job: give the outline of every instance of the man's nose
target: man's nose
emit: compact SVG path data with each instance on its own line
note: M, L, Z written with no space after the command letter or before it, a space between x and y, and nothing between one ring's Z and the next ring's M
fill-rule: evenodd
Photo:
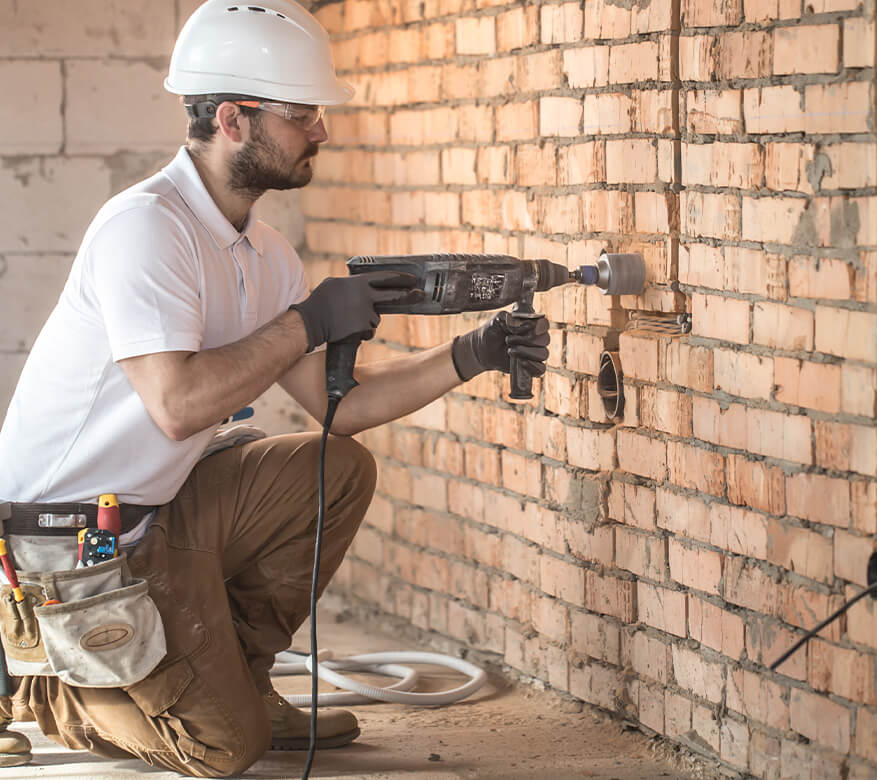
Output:
M311 129L308 134L308 139L314 143L322 143L328 140L328 134L323 117Z

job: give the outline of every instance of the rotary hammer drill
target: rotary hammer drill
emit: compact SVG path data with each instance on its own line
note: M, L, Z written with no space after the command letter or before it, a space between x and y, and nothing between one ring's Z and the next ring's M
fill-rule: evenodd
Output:
M594 266L585 265L571 271L564 266L543 259L527 261L504 255L474 254L444 254L352 257L347 264L350 274L360 274L379 271L394 271L412 274L425 295L421 302L406 304L380 304L375 308L378 314L411 314L434 315L498 309L513 304L512 321L538 317L533 308L533 295L567 283L593 284L609 295L640 295L645 284L645 263L639 254L608 254L604 252ZM355 334L346 339L328 344L326 362L327 393L338 401L357 384L353 376L356 353L364 334ZM532 377L518 365L513 355L510 364L511 398L522 400L532 398Z

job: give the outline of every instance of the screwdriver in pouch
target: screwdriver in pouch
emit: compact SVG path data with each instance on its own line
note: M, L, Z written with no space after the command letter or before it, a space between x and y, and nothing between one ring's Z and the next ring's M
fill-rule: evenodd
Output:
M22 602L24 598L17 575L8 555L5 539L0 539L0 559L6 576L12 589L13 594L16 602Z

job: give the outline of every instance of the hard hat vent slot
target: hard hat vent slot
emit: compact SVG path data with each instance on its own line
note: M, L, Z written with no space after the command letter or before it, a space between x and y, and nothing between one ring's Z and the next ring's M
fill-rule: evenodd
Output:
M256 12L266 13L266 9L261 7L249 6L248 5L248 10Z
M226 8L227 12L232 12L237 11L240 9L236 6Z

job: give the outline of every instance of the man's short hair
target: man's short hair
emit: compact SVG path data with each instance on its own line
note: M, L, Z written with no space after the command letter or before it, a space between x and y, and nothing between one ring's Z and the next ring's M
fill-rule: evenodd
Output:
M241 100L259 100L250 96L222 93L195 95L182 97L189 119L187 134L189 140L205 143L211 143L218 129L214 121L215 111L222 102ZM259 109L243 106L239 106L241 113L252 121L257 121L260 114ZM210 108L212 103L213 108L211 113Z

